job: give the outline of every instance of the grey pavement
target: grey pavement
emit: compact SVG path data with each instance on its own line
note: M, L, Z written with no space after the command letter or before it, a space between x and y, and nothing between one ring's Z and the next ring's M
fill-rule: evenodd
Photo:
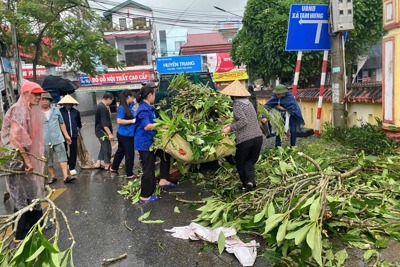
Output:
M176 226L184 226L190 224L191 220L195 219L198 213L192 206L176 201L174 196L166 192L162 192L162 199L153 203L139 204L132 204L116 192L121 189L122 182L120 178L113 177L110 173L103 170L78 170L78 177L76 181L65 185L60 178L51 188L67 188L55 201L56 205L65 212L76 241L73 254L75 266L82 267L100 266L103 259L117 257L127 252L128 257L115 263L110 266L125 267L159 266L168 267L237 266L241 266L233 254L224 253L220 256L216 247L210 252L201 252L204 245L202 241L193 241L183 240L172 237L170 233L163 231ZM99 143L94 134L94 116L84 116L83 120L84 124L82 131L85 143L93 160L97 158ZM182 198L194 200L198 200L210 194L207 190L186 180L170 191L184 192ZM149 220L164 220L164 224L142 224L137 219L147 211L152 211ZM67 239L67 231L64 225L60 235L60 249L64 248L70 243ZM10 202L0 206L1 214L11 211ZM268 266L267 262L260 256L254 266ZM56 174L62 178L60 168L56 164ZM0 188L4 190L4 179L0 179ZM250 240L251 236L240 236L246 241ZM179 207L180 213L174 213L174 207ZM128 230L125 224L133 230Z

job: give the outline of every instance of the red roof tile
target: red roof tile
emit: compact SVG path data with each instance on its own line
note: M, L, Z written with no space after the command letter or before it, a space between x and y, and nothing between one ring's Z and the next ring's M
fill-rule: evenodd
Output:
M347 93L344 97L345 101L348 102L382 103L382 82L375 82L373 83L363 83L351 84L347 86ZM296 99L308 101L317 101L319 97L319 88L308 88L306 89L298 89ZM329 87L325 89L323 96L323 101L328 102L332 102L332 89L333 88ZM256 92L257 97L266 98L270 98L272 94L272 90L266 90L268 91Z
M201 54L221 52L230 52L231 46L232 46L231 42L225 40L222 35L218 32L211 32L213 33L195 34L188 34L188 42L181 47L180 54L184 55L193 54Z

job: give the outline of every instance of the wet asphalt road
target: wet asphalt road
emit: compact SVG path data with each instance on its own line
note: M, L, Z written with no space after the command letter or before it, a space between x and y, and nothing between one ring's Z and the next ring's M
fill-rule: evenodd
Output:
M191 220L195 219L198 212L189 208L189 205L176 201L174 196L166 192L162 192L162 199L153 203L141 204L132 204L117 193L122 183L121 178L116 177L103 170L78 170L77 180L70 184L64 184L61 179L61 169L56 164L56 174L59 178L52 188L63 188L67 189L55 200L56 205L65 212L76 241L73 254L75 266L82 267L100 266L103 259L117 257L127 252L128 257L115 263L110 266L125 267L159 266L166 267L241 266L233 254L224 253L220 256L217 248L210 252L200 252L204 246L203 241L192 241L177 239L163 230L178 226L184 226L190 224ZM85 124L82 129L84 140L92 159L96 159L99 146L98 140L94 135L94 116L87 116L82 118ZM176 188L169 191L185 192L179 195L184 199L198 200L210 194L203 188L195 185L188 181L184 181ZM164 224L143 224L138 221L138 217L151 210L150 220L164 220ZM60 238L60 249L65 248L69 243L66 228L62 227ZM11 203L8 202L0 207L0 213L3 214L11 211ZM267 262L262 258L258 258L254 266L268 266ZM0 190L4 190L4 179L0 179ZM174 207L178 207L181 213L174 213ZM248 237L240 237L245 241L251 241ZM132 231L127 229L126 224Z
M122 180L102 170L78 170L78 178L74 183L64 184L61 179L61 169L56 164L56 173L60 179L51 187L57 189L66 189L55 201L58 207L64 211L67 216L76 241L73 254L75 266L80 267L100 266L103 259L117 257L125 253L129 256L125 259L119 261L109 266L122 267L203 267L216 266L237 267L242 266L233 255L225 252L220 256L216 247L210 252L201 252L205 245L200 241L192 241L177 239L163 230L178 226L186 226L199 214L189 205L176 201L174 196L166 192L162 192L162 199L156 202L144 204L132 204L117 193L121 188ZM93 160L97 158L99 144L97 139L94 135L94 116L86 116L82 118L85 124L82 131L86 146ZM180 197L190 200L199 200L211 194L201 186L195 185L189 180L185 180L169 192L183 192ZM381 258L395 262L400 262L399 242L390 241L389 248L381 251ZM358 267L367 266L363 259L364 250L348 249L349 258L346 262L346 266ZM164 224L142 224L137 219L147 211L152 211L149 220L164 220ZM69 244L66 228L62 226L59 243L61 249L65 249ZM0 206L0 214L12 212L12 203L8 202ZM271 265L263 257L258 257L254 266L258 267ZM239 235L243 241L250 241L254 237ZM0 179L0 192L5 190L4 179ZM265 145L269 147L273 146L272 139L268 139ZM174 207L178 207L181 213L174 213ZM259 255L263 248L262 240L258 240L262 246L259 250ZM135 160L137 166L138 156ZM128 230L126 225L133 230Z

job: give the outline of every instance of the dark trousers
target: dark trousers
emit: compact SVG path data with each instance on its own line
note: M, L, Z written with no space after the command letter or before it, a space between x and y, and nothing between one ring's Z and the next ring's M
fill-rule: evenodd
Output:
M98 156L98 160L102 160L105 162L103 163L109 164L111 160L111 157L112 149L110 140L104 140L104 141L99 138L100 144L100 150Z
M297 133L297 120L294 116L290 116L289 121L290 142L290 146L294 146L296 145ZM277 146L281 146L281 140L280 136L276 136L275 144L276 148Z
M236 145L236 155L235 155L237 171L238 171L240 179L244 187L246 187L247 183L251 182L255 186L255 170L254 165L258 160L262 146L263 138L264 137L260 136Z
M143 173L141 181L141 197L147 198L151 196L154 192L156 186L155 167L156 156L160 157L160 177L168 180L169 176L170 162L170 155L166 153L162 150L157 149L156 151L139 151L140 157L142 163Z
M23 240L26 236L31 228L37 223L42 216L43 214L42 210L36 210L34 209L23 214L18 222L16 231L15 235L15 239L18 240ZM18 210L14 208L14 212L17 212ZM28 202L31 203L31 202L32 201Z
M65 141L65 148L67 152L68 162L69 168L70 170L74 170L76 166L77 156L78 138L79 137L71 137L72 142L69 146ZM69 150L69 154L68 152Z
M133 175L134 155L134 137L124 136L117 133L118 143L118 147L114 157L113 163L111 168L114 170L118 170L120 164L123 158L125 157L125 168L126 174L128 177Z

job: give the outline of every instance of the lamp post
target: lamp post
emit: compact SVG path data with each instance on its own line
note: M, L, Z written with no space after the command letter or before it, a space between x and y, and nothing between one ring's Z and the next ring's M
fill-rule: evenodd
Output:
M243 17L234 13L227 11L226 10L216 6L214 6L214 8L220 11L231 14L240 18L241 19L243 19Z

